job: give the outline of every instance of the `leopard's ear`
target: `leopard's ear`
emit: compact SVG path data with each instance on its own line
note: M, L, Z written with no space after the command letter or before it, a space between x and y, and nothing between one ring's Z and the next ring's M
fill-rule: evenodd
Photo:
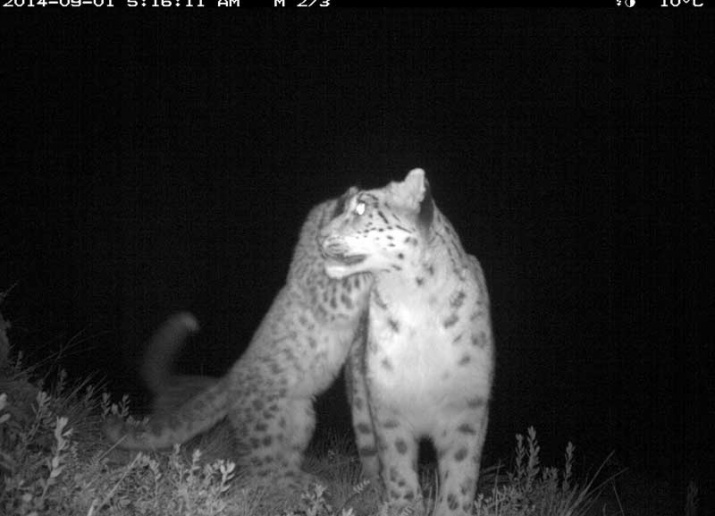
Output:
M432 198L430 186L423 169L414 169L407 174L402 184L404 191L409 203L417 214L417 222L423 229L428 230L431 226L434 214L434 203Z
M429 187L428 183L425 176L425 170L417 168L410 171L405 178L401 185L405 196L409 199L416 209L418 203L422 202Z
M425 231L431 227L434 216L434 204L429 183L425 177L424 179L424 192L423 197L420 203L420 210L418 216L418 223Z

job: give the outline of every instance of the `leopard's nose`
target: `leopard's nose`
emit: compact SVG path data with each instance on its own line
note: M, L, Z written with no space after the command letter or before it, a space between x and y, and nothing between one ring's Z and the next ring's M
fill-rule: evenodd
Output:
M343 245L341 245L340 240L336 238L329 235L319 235L319 244L322 252L324 256L337 256L341 254Z
M317 240L319 248L322 250L326 247L329 236L325 234L321 231L317 236Z

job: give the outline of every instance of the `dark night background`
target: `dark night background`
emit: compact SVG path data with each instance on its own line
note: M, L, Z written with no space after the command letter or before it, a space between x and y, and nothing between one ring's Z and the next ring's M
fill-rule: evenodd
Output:
M204 328L181 358L182 371L221 374L241 352L283 282L300 225L310 207L354 184L379 187L417 167L426 168L436 202L461 235L465 248L481 260L491 291L499 360L486 456L508 458L516 433L535 425L547 457L559 458L570 439L583 460L601 461L612 448L626 465L658 475L700 479L703 498L711 480L712 432L704 427L712 415L712 368L713 275L706 252L713 239L713 14L707 10L614 10L350 10L134 11L5 10L0 18L2 55L0 226L0 290L16 285L0 308L13 325L11 337L34 362L64 348L60 361L76 379L98 370L114 392L143 396L135 371L144 341L167 314L183 308L196 312ZM344 393L336 388L320 401L321 427L349 431Z

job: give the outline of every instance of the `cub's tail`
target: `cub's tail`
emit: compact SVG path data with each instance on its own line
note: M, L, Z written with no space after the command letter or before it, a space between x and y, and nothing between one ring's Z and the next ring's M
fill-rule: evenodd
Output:
M168 318L152 336L147 346L140 371L141 376L149 390L156 396L169 391L174 381L173 364L180 348L189 336L199 330L199 324L195 316L188 312L179 312Z
M138 450L147 450L167 448L175 444L181 444L211 428L226 416L228 391L225 384L228 380L224 378L216 380L212 386L188 400L171 412L153 415L150 419L148 425L133 425L116 416L109 417L105 422L103 430L110 441L117 444L120 448Z

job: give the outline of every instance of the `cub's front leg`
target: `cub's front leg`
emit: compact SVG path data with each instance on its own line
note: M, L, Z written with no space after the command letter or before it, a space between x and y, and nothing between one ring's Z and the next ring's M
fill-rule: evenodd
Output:
M370 480L376 485L379 478L380 470L377 441L370 408L370 403L365 374L365 347L364 325L363 331L359 331L360 335L353 344L345 373L347 391L352 413L352 419L358 451L361 461L363 476Z

